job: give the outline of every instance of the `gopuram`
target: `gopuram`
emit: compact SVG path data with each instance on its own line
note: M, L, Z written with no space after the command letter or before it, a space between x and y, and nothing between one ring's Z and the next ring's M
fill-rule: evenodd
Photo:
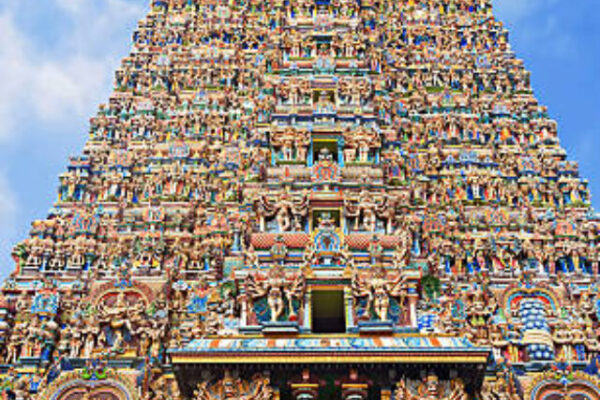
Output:
M0 300L0 388L3 400L600 400L600 343L599 242L600 218L592 211L587 184L558 141L556 124L532 94L528 72L511 50L506 29L493 17L490 0L155 0L133 36L133 50L116 72L114 93L90 121L89 139L80 155L72 157L60 179L57 199L46 219L33 222L30 236L13 248L14 271L2 285Z

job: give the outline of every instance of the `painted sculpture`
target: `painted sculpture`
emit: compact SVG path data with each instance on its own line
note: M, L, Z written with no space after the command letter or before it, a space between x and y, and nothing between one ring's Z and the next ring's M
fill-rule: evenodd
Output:
M490 0L153 0L133 36L133 48L116 72L114 92L90 120L89 139L80 155L71 157L59 181L57 200L45 219L32 222L30 235L13 248L14 271L3 284L0 294L0 390L5 400L149 400L278 399L517 400L600 399L600 295L598 291L600 254L600 218L591 207L588 184L559 143L556 123L532 93L529 73L511 50L506 29L494 18Z

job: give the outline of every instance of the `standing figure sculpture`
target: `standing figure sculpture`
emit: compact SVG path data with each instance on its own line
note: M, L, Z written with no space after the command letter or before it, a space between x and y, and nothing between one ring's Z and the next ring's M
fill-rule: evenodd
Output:
M298 313L301 306L295 306L294 301L300 301L301 305L304 291L305 280L303 274L299 273L291 277L287 276L284 268L280 266L273 266L269 271L265 277L257 272L249 274L246 279L245 286L246 292L253 301L266 297L270 315L270 323L278 323L287 314L287 321L296 321L298 317Z
M380 266L373 266L368 271L364 272L355 271L352 281L352 291L356 302L362 298L366 298L366 302L363 307L363 314L361 317L368 320L372 319L372 313L378 321L385 322L389 320L390 298L397 298L400 305L404 304L407 294L406 277L400 274L390 277L385 269Z

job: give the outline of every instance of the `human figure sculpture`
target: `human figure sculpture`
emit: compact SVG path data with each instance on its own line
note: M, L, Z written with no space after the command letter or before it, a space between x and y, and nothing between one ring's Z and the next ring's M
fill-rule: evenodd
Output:
M302 296L304 289L304 277L300 273L290 279L286 276L285 271L280 267L272 267L267 276L263 277L256 273L248 275L246 282L246 291L252 299L267 298L267 302L270 312L270 322L275 323L280 321L286 311L288 312L288 321L295 321L297 318L297 310L294 306L294 300L302 301Z
M398 298L399 304L403 305L407 294L406 281L406 277L399 273L394 277L389 277L384 268L380 267L372 267L369 271L365 273L355 272L352 281L353 296L357 299L366 298L366 303L364 306L363 318L370 319L371 312L373 312L377 320L383 322L389 321L390 298Z

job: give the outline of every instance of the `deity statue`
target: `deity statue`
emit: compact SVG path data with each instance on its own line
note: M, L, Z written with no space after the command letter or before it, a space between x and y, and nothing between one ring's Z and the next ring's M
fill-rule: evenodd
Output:
M0 397L22 400L52 398L178 400L196 390L193 400L275 400L280 396L311 400L331 394L347 400L363 400L381 395L382 400L465 400L468 394L478 400L529 399L545 379L551 387L568 392L572 377L594 397L600 368L600 216L591 208L589 185L558 140L557 125L532 92L529 73L508 45L506 28L492 15L492 0L244 0L152 0L149 14L135 28L133 48L115 73L115 91L90 120L90 140L59 177L58 197L45 218L33 222L28 237L13 249L14 269L0 290L0 360L10 366L0 368ZM369 362L396 352L410 353L412 368L319 363L308 358L335 361L353 353ZM295 386L293 364L303 369L301 386ZM211 365L189 373L192 360ZM431 353L456 363L431 361ZM509 363L516 363L519 377L510 373ZM359 375L369 369L373 372L368 380ZM245 364L228 370L225 364Z
M273 266L268 272L266 277L256 272L249 274L245 283L246 291L253 301L266 297L270 313L270 322L275 323L280 322L287 312L287 321L297 321L299 309L302 307L305 281L304 276L300 273L288 278L284 269L280 266ZM295 300L300 302L299 307L294 304Z
M234 378L230 371L226 370L222 379L211 385L206 382L200 383L194 393L193 400L220 400L233 399L256 400L271 400L274 396L274 392L270 385L270 379L260 374L254 375L250 381L246 381L240 378Z
M500 371L497 374L495 381L484 380L481 392L481 396L482 400L520 400L521 398L516 388L512 378L507 374Z
M275 242L271 248L271 256L274 261L279 263L284 264L288 251L285 241L284 237L282 235L278 235L275 239Z
M394 389L394 393L393 400L413 400L414 398L410 392L410 391L407 386L407 383L405 378L401 378L396 384Z
M94 345L94 339L97 346L108 345L110 340L110 350L116 352L123 352L128 345L129 338L134 337L141 332L140 328L144 327L146 306L141 298L130 296L128 298L126 290L121 290L112 298L108 297L96 305L97 315L97 323L110 330L110 337L106 337L107 331L102 329L99 335L93 330L98 325L94 324L94 320L90 318L90 328L92 330L88 335L84 347L85 349L89 343L90 350ZM85 351L89 354L89 349Z
M271 202L271 200L264 195L259 198L257 206L260 211L258 214L260 218L260 228L262 232L266 231L266 224L265 222L267 217L274 217L277 224L277 228L278 232L284 232L292 230L303 231L302 220L307 215L308 209L308 196L304 194L298 198L294 198L286 193L282 193L275 202Z
M349 197L344 200L344 208L346 217L354 219L353 230L359 230L362 226L362 229L368 232L375 232L377 225L377 213L378 205L375 201L375 199L370 193L363 189L358 196Z
M364 312L361 317L370 321L372 312L378 321L384 322L389 321L390 298L397 298L400 307L403 307L407 294L406 277L400 273L390 277L383 267L374 266L364 273L355 270L352 280L352 288L355 299L355 305L362 298L366 298L366 303L362 308Z

